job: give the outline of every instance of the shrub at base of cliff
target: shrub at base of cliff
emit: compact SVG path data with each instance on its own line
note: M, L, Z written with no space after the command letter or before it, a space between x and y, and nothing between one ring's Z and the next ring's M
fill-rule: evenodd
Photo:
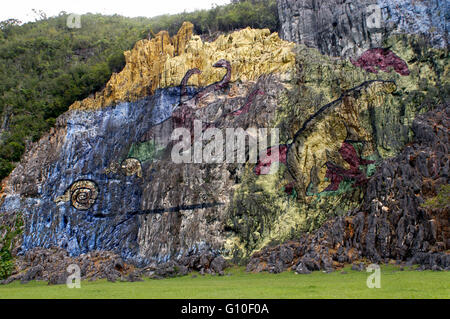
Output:
M429 199L423 204L421 205L425 208L434 209L448 209L450 206L450 185L446 184L448 185L442 185L437 195L436 196Z
M1 240L0 241L0 279L4 279L10 276L14 269L14 253L17 247L17 241L21 234L23 229L23 219L20 213L10 218L3 216L4 223L0 227Z

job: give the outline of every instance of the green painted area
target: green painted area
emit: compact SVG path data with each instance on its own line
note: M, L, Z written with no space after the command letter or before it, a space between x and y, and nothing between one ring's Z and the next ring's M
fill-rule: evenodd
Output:
M360 166L360 169L364 171L367 177L370 177L374 175L376 171L377 165L376 160L377 162L377 157L375 156L369 156L367 157L363 157L363 159L367 160L371 160L375 161L375 163L366 165L367 166Z
M342 195L346 193L351 192L354 188L354 181L344 179L339 185L339 188L335 191L323 191L319 193L314 193L309 191L308 190L306 194L309 196L316 196L318 201L324 197ZM328 178L325 178L325 181L328 181Z
M204 298L209 299L229 298L233 299L254 298L270 299L275 298L291 299L310 298L344 298L348 299L389 298L415 299L420 298L432 299L437 298L450 299L450 272L419 271L411 270L400 271L396 266L381 266L381 288L368 289L366 282L370 273L353 271L345 267L346 275L338 271L332 273L314 272L308 275L297 275L292 272L286 272L279 274L260 273L256 274L245 272L243 268L229 269L226 273L232 276L215 276L207 275L194 278L190 275L182 277L160 280L146 279L142 282L120 282L112 283L102 280L92 282L82 281L80 289L70 289L65 285L49 286L44 282L32 282L25 284L17 282L8 285L0 286L0 299L7 298L36 298L40 299L67 298L79 299L134 298L148 299L153 298L169 299L173 298L194 299Z
M149 161L153 161L162 155L163 150L164 152L164 147L158 145L152 140L141 143L133 144L130 149L128 154L128 158L134 158L138 159L142 163Z

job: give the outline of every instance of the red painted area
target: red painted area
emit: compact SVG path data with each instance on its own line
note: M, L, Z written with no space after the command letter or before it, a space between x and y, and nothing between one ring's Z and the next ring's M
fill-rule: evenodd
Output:
M351 60L352 64L361 68L369 72L377 74L379 70L386 72L390 72L391 69L403 76L409 75L410 73L408 66L404 60L403 60L390 50L381 48L376 48L365 51L357 61Z
M274 146L269 148L266 150L266 154L262 156L261 157L256 166L254 171L256 175L265 175L269 173L271 165L275 162L274 157L276 157L276 153L274 152L278 152L279 156L279 160L278 161L276 161L281 163L286 164L287 160L287 145L282 145ZM272 155L275 154L274 156Z
M358 166L363 165L373 164L374 161L362 159L357 153L354 147L349 142L344 142L339 150L339 152L343 159L350 165L350 169L345 169L333 163L329 162L326 163L327 168L326 177L331 181L330 185L323 191L335 191L339 189L339 185L344 179L348 179L356 181L355 185L361 185L367 181L367 177L363 171Z

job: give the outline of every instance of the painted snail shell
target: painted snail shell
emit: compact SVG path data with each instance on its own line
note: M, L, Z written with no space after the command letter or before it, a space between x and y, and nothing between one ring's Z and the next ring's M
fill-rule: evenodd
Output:
M93 206L98 196L99 192L98 186L94 181L88 180L79 180L74 183L69 187L64 195L59 197L55 201L56 203L61 202L66 202L70 200L72 206L78 210L87 210Z
M93 206L98 196L99 191L98 190L98 186L92 181L87 180L83 181L79 181L75 183L71 186L71 203L76 209L81 210L87 210Z
M142 168L141 164L139 160L134 158L126 158L121 164L121 170L124 175L127 176L137 175L138 177L142 177Z

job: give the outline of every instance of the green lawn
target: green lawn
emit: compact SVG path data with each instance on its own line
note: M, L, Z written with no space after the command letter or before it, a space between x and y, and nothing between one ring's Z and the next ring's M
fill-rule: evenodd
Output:
M32 282L25 284L15 282L8 285L0 286L0 298L79 298L83 299L104 298L200 298L260 298L264 299L271 298L443 298L448 299L450 295L450 272L415 271L411 270L400 271L395 266L382 266L381 271L381 288L367 289L366 282L369 273L353 271L346 268L346 275L338 271L328 274L319 271L308 275L297 275L291 272L276 274L261 273L257 274L247 273L241 268L235 268L227 271L233 275L220 277L207 275L194 277L190 275L183 277L160 280L154 280L146 279L142 282L120 282L112 283L102 280L92 282L82 281L80 289L69 289L65 285L49 286L44 282Z

